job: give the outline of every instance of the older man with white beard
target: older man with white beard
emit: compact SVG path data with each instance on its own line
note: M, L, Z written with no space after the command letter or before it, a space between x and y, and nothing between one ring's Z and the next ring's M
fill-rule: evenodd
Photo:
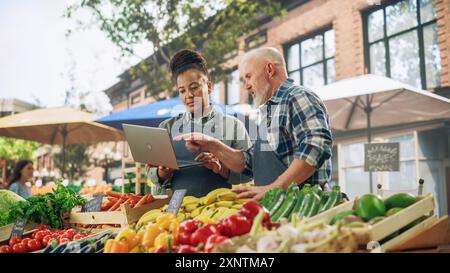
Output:
M198 133L187 134L177 138L185 140L188 149L207 151L213 154L206 153L199 156L203 159L214 156L219 159L224 167L236 172L240 172L254 178L255 186L235 188L235 191L239 193L238 197L260 200L266 191L276 187L287 188L293 181L302 187L306 183L314 185L318 184L326 188L331 175L331 165L332 137L327 110L320 98L309 89L297 85L288 77L284 58L279 51L274 48L265 47L253 50L246 54L241 61L239 69L244 82L245 88L253 97L260 110L259 128L255 144L249 149L245 151L236 150L225 145L217 139Z

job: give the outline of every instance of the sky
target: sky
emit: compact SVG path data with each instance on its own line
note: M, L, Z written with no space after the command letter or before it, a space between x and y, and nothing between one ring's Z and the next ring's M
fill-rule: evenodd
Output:
M74 1L64 0L0 0L0 98L17 98L34 104L37 99L45 106L49 107L63 105L65 91L70 89L72 84L78 92L91 92L91 101L97 101L103 104L107 103L107 99L101 92L118 81L118 75L141 59L137 57L120 57L120 50L94 25L87 29L74 31L72 35L67 38L65 34L70 29L74 29L76 19L86 22L92 21L88 12L79 12L73 21L62 17L65 8ZM151 54L151 48L147 43L135 47L136 56L145 57ZM74 81L69 80L70 71L73 71Z

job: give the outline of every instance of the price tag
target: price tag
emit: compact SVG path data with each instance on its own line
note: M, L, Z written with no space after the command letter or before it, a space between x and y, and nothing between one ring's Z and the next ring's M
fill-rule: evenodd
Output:
M18 218L15 223L11 232L10 238L15 237L19 237L21 238L24 232L25 224L26 226L27 221L26 219Z
M182 189L180 190L176 190L173 194L171 199L168 205L168 210L167 208L166 213L172 213L176 214L178 211L182 203L183 199L187 192L187 190L186 189Z
M82 207L81 213L82 212L97 212L101 211L101 207L103 196L104 195L95 195L93 199L85 203Z

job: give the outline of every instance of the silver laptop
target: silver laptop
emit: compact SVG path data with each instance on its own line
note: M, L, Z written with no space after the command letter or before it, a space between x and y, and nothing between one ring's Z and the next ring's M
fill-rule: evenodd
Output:
M134 161L146 164L149 164L157 166L163 166L169 168L178 170L179 169L202 165L203 162L192 160L177 160L171 139L167 129L141 126L127 124L123 124L126 139L129 145Z

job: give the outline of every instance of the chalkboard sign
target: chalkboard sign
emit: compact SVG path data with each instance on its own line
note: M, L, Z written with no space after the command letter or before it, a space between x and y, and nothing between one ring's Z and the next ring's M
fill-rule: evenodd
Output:
M168 213L172 213L176 214L178 211L178 210L182 203L184 197L187 192L187 190L186 189L182 189L180 190L176 190L173 194L171 199L168 205L168 209L165 211Z
M15 237L22 237L23 233L24 233L24 229L27 222L27 219L17 218L11 232L10 238Z
M399 171L399 143L374 143L372 144L365 144L365 152L364 150L365 158L365 163L364 170L367 172L395 172Z
M97 212L101 211L101 207L103 196L104 195L95 195L93 199L85 203L82 207L81 213L82 212Z

